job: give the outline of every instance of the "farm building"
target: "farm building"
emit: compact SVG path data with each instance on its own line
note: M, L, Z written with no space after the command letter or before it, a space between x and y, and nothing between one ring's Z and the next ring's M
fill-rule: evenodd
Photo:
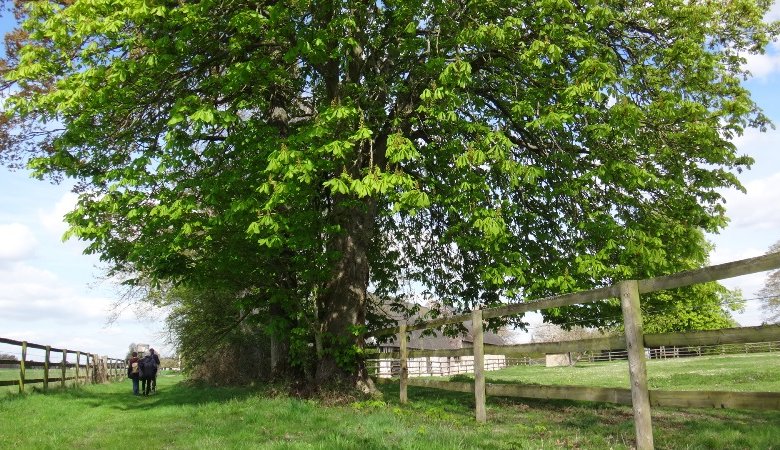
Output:
M435 357L413 357L408 359L408 373L410 377L445 376L469 373L473 373L473 356ZM471 331L471 321L464 322L466 334L456 337L449 337L436 330L433 336L428 335L424 336L422 330L410 331L407 346L408 350L444 350L468 348L473 347L473 337ZM377 359L372 361L371 367L375 376L382 378L389 378L397 375L400 371L400 363L398 359ZM497 370L506 367L506 355L489 355L485 354L485 370ZM376 345L380 352L400 352L400 345L396 336L390 340ZM491 332L485 332L483 336L485 345L505 345L505 339L499 334ZM388 307L382 307L383 313L394 320L398 320L401 316L397 313L389 311ZM428 313L429 308L417 306L420 310L409 319L414 320Z
M150 348L150 344L136 344L135 346L135 350L138 354L138 358L143 358L148 352Z

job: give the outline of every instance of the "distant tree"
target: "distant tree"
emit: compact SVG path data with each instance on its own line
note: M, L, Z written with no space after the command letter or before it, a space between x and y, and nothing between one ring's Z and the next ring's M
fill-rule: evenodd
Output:
M8 360L17 361L19 360L17 356L12 354L6 353L0 353L0 359L3 360Z
M742 309L745 305L740 290L731 291L716 281L675 289L643 294L641 300L644 331L653 333L716 329L736 326L731 313ZM574 326L607 330L622 330L623 319L620 303L617 299L548 310L546 320L560 325L567 330ZM708 256L713 247L700 230L693 230L686 239L675 244L699 249L699 252L690 252L686 258L679 258L676 262L676 271L696 269L709 264ZM657 275L650 273L644 273L640 278Z
M780 269L768 273L764 286L758 293L761 298L763 312L767 323L780 323ZM767 254L776 253L780 252L780 240L769 248Z
M129 359L132 355L132 353L136 351L137 347L137 345L136 343L132 343L128 346L128 350L126 355L126 359Z
M179 361L178 357L174 357L166 356L165 357L161 357L160 363L160 367L163 369L172 369L179 368Z
M744 301L740 290L730 290L718 283L712 282L653 294L653 302L649 305L643 305L643 328L645 333L679 332L697 330L711 330L739 326L732 316L731 312L744 310Z
M576 326L569 329L565 329L558 325L546 323L536 328L532 337L532 342L543 342L570 341L588 339L605 336L610 332L592 328L587 328Z

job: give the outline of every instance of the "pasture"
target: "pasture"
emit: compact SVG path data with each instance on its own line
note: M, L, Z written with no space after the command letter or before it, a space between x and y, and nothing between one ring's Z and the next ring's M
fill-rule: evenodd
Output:
M146 398L132 397L129 381L22 395L0 396L0 446L16 448L120 448L135 440L150 448L396 449L483 448L490 449L605 448L626 449L633 445L634 433L631 407L587 402L527 400L487 397L488 424L475 423L473 394L409 387L409 405L398 405L398 383L380 385L384 398L334 406L318 401L289 398L281 389L267 386L220 388L190 385L176 375L164 375L159 378L160 394ZM653 414L656 448L777 448L780 437L780 411L762 411L654 408ZM665 388L718 389L723 381L734 389L780 391L780 379L777 375L780 355L771 354L651 361L648 367L650 382ZM625 387L625 362L553 368L519 366L491 373L488 382L508 382L582 384Z
M740 354L724 356L709 356L647 361L648 384L651 389L680 390L702 390L754 392L780 392L780 353L764 353L762 354ZM627 361L614 361L595 363L578 363L572 367L516 366L494 372L486 372L487 383L505 382L540 384L607 387L612 388L629 388Z

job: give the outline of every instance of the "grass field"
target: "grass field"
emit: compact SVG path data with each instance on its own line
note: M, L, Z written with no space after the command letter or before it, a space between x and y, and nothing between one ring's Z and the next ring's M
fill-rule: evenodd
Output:
M506 449L585 448L591 449L630 448L634 438L632 411L629 407L595 403L488 398L488 425L477 425L473 419L472 395L409 387L410 404L398 405L398 384L383 385L384 400L366 401L344 406L326 406L314 401L293 399L275 392L270 388L213 388L188 385L175 375L166 375L159 378L159 394L148 398L131 396L130 381L26 395L0 395L0 448L123 448L131 443L149 448L385 449L441 449L464 448ZM780 412L658 408L653 410L656 448L727 449L761 449L780 448ZM613 370L597 376L592 368L559 368L549 372L537 367L526 368L541 374L541 379L511 368L493 375L552 382L555 370L565 384L612 375L622 368L612 362ZM776 355L765 355L762 367L751 368L760 372L764 364L774 364ZM717 361L701 361L704 372L713 370ZM577 370L577 378L564 373Z
M750 391L767 392L780 391L780 353L764 353L760 354L742 354L723 356L710 356L647 361L649 389L676 390ZM494 372L486 372L487 382L511 382L533 384L591 386L618 388L629 388L629 379L627 361L615 361L598 363L579 363L572 367L516 366Z

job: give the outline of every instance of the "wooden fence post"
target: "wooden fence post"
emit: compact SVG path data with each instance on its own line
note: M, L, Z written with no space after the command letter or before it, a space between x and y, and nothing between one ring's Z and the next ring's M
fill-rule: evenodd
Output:
M48 391L49 383L49 376L50 354L50 346L47 344L45 352L44 371L44 375L43 388L45 392Z
M645 357L640 302L637 280L629 280L619 283L621 305L624 322L626 343L629 362L629 370L631 386L632 406L633 410L637 445L638 450L654 449Z
M77 386L80 385L79 371L80 367L80 358L81 354L80 351L77 351L76 354L75 376L75 383Z
M484 361L484 341L482 317L482 311L478 309L472 312L473 349L474 361L474 391L476 408L476 419L478 423L486 423L486 399L485 384Z
M407 326L406 323L399 323L399 329L400 359L400 379L399 383L400 397L400 403L404 404L408 402L407 386L408 382L408 356L406 334L406 330Z
M20 365L19 393L24 393L25 375L25 364L27 356L27 342L23 340L22 345L22 351Z
M66 386L66 379L67 357L67 350L63 348L62 352L61 373L61 387L64 389Z

